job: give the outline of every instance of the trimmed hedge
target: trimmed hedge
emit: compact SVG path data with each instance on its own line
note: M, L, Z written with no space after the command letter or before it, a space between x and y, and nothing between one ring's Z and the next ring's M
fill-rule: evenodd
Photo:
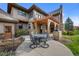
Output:
M74 30L69 32L68 34L67 31L63 32L63 35L79 35L79 30L75 29Z
M74 35L74 32L73 31L67 32L68 31L64 32L63 31L63 35Z
M15 36L18 37L22 35L28 35L29 33L29 31L27 30L21 29L17 29L19 30L16 30Z

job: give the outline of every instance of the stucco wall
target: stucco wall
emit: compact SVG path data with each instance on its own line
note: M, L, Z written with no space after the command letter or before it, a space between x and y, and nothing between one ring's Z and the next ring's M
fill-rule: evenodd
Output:
M43 18L44 16L44 15L34 10L33 9L35 19L36 18ZM40 16L41 17L39 17L39 16Z
M0 33L4 33L4 27L3 23L0 23Z
M37 18L43 18L44 16L44 15L40 13L35 10L31 11L28 15L28 13L26 13L26 16L19 15L18 12L19 10L15 8L12 8L11 15L15 18L23 20L25 20Z
M0 23L0 33L4 33L5 29L4 26L12 26L12 33L14 36L15 32L15 24L9 23Z
M8 14L7 14L4 12L0 10L1 11L0 14L0 18L3 19L4 19L4 22L6 18L9 22L9 20L15 21L17 19L15 19Z
M29 18L30 20L34 20L34 18L44 18L45 16L44 15L40 13L35 10L31 11L31 13L29 14ZM31 15L31 16L30 17L30 15Z

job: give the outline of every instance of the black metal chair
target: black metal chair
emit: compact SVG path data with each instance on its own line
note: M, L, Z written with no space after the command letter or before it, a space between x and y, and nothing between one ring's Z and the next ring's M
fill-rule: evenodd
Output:
M30 48L34 49L35 47L36 49L37 45L35 38L36 39L33 34L30 34L30 39L32 43L30 46Z
M32 49L36 48L38 45L40 45L40 43L43 43L41 44L41 47L43 47L43 48L48 48L50 46L46 42L48 40L48 33L40 34L40 35L44 35L42 37L38 37L34 35L37 35L37 34L30 34L30 38L32 43L30 46L30 48L32 48ZM43 37L44 36L44 37Z
M44 36L46 36L41 38L41 44L42 42L41 47L46 48L50 47L49 46L47 43L47 42L49 38L49 37L48 33L43 33Z

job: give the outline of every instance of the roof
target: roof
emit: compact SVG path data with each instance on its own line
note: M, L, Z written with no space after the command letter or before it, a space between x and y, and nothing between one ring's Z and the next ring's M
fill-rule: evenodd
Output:
M60 22L54 17L53 16L49 16L49 20L50 19L55 22L58 23Z
M57 9L49 13L51 15L55 14L59 14L60 12L60 8Z
M11 8L13 7L23 11L27 12L27 9L15 3L8 3L7 12L10 13L11 13Z
M4 22L11 23L18 23L15 21L9 20L4 18L0 18L0 22Z
M8 8L7 12L10 13L11 12L11 8L14 7L25 12L29 13L33 10L35 10L45 15L49 15L48 14L38 7L34 4L28 9L25 8L15 3L8 3Z
M30 11L35 10L45 15L49 15L48 14L38 7L34 4L28 9L28 12L32 12Z
M61 7L49 13L49 15L53 15L54 16L58 15L62 12L63 8L61 4L60 6Z
M14 22L13 23L19 22L18 21L6 12L1 9L0 10L0 22L12 22L10 23Z
M38 21L47 21L49 19L59 24L59 23L55 17L51 16L47 16L44 18L41 19L43 20L37 19L35 21L37 20Z
M54 16L55 15L59 15L61 10L62 10L62 9L61 5L60 8L57 9L49 14L48 14L38 7L34 4L28 9L25 8L15 3L8 3L8 13L12 12L11 11L11 8L14 7L21 10L26 12L29 13L33 10L35 10L45 15L46 16L45 19L47 18L52 20L58 23L60 22L58 21L57 20ZM54 15L49 15L52 14Z

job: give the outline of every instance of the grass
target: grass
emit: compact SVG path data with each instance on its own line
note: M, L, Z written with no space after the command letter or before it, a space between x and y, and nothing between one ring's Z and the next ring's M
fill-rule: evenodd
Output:
M71 42L70 44L65 44L72 52L75 56L79 56L79 35L71 35L73 36L64 35L64 37L63 35L64 39L68 39L72 41Z

